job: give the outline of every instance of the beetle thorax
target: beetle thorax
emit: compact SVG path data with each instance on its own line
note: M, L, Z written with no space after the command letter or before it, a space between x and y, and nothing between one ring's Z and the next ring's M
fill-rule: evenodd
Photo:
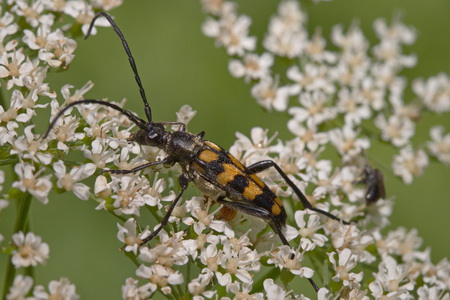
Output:
M182 164L185 163L190 163L197 153L203 144L203 140L197 136L187 132L183 131L177 131L173 132L170 132L170 135L167 140L164 149L167 154L173 157Z

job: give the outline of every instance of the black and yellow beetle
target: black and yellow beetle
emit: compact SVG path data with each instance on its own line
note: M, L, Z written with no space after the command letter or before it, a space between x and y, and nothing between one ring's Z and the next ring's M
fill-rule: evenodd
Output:
M181 189L171 205L157 229L148 236L142 240L142 245L148 242L156 236L167 223L171 214L190 182L194 183L204 195L209 197L228 208L264 219L278 235L284 245L290 246L282 231L286 223L286 212L281 201L274 193L256 174L273 166L299 198L304 208L314 211L345 224L349 224L330 213L312 206L305 196L274 161L268 160L261 161L246 167L237 159L221 147L209 141L203 139L204 132L195 135L186 131L185 123L178 122L153 122L152 115L137 69L135 62L128 45L121 31L110 15L104 12L99 12L93 19L86 38L88 37L96 19L101 16L105 17L118 35L128 56L144 104L147 121L143 120L132 113L115 104L104 101L92 99L86 99L72 102L63 108L52 121L44 137L46 138L58 119L71 107L82 104L97 104L109 107L122 113L138 126L139 130L130 136L129 141L148 146L157 147L163 150L167 155L164 159L147 163L130 170L103 170L107 172L118 174L125 174L134 173L145 168L160 165L173 165L177 163L182 167L182 173L178 178ZM178 126L178 131L167 130L166 126ZM318 288L312 279L308 279L317 292Z

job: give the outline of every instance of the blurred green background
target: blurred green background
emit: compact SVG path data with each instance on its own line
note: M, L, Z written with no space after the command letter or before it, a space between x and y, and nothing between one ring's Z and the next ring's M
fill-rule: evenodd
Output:
M145 1L132 0L111 12L127 39L134 55L153 111L155 121L175 121L175 114L182 105L188 104L199 112L189 126L191 132L206 131L206 137L227 149L233 144L237 130L247 135L253 126L269 127L270 133L278 132L281 138L292 138L286 128L287 115L282 113L268 113L259 108L250 96L249 87L240 79L231 78L227 69L227 57L223 49L215 48L213 40L202 35L200 28L205 18L198 1ZM38 283L46 285L50 280L67 277L76 284L77 292L85 299L119 299L121 286L127 277L133 276L135 267L118 250L121 245L116 238L116 219L103 211L94 211L95 203L79 201L68 193L52 196L47 207L34 200L31 209L31 229L50 245L50 258L46 266L37 268ZM374 42L372 23L378 17L390 19L398 12L404 14L404 22L418 28L418 41L408 50L416 53L419 59L418 66L403 73L409 78L426 77L450 70L450 0L405 0L393 1L338 0L314 5L310 1L301 3L308 15L310 33L318 26L322 27L324 36L328 37L332 25L339 23L348 25L356 18L368 37ZM417 228L424 241L423 245L432 249L434 263L450 254L450 242L448 236L440 234L450 229L450 169L432 161L424 176L415 180L412 185L405 186L384 167L388 195L396 197L391 227ZM127 98L126 108L141 113L142 105L134 79L121 44L112 29L99 27L99 33L87 40L79 39L75 59L68 71L50 76L52 88L59 91L62 85L69 83L79 88L90 79L96 85L86 96L92 98L108 98L115 101ZM253 18L252 34L261 37L266 28L270 16L275 12L278 1L239 1L239 11ZM441 123L450 131L450 119L448 115L425 118L418 129L425 140L432 125ZM1 233L11 232L15 209L11 207L0 215ZM375 157L389 168L392 152L384 151ZM0 270L4 270L5 260L2 256ZM3 284L4 271L0 271L0 279ZM42 132L46 125L42 124Z

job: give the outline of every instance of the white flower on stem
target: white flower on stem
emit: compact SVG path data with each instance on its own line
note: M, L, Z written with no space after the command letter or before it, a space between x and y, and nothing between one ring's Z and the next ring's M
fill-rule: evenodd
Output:
M15 173L19 176L19 180L13 183L12 186L19 189L23 192L27 191L28 192L35 197L44 204L48 204L48 195L52 187L52 182L50 181L51 175L42 176L38 178L38 174L39 175L43 169L35 173L34 174L35 169L34 165L23 163L17 163L14 168Z
M53 164L53 168L58 179L57 184L58 187L67 191L72 191L79 199L84 200L88 200L90 195L88 186L82 183L78 182L87 178L91 176L96 170L95 164L89 163L82 165L78 167L72 167L69 173L66 173L66 167L63 161L59 159L59 161Z
M293 118L301 122L306 122L307 125L310 126L318 125L328 120L335 118L337 113L336 108L332 107L327 95L323 93L319 92L315 92L311 93L301 93L299 96L299 100L300 106L298 107L295 106L288 109L289 114L293 116Z
M270 69L273 63L273 56L269 53L266 52L259 56L253 53L245 54L242 60L230 60L228 68L232 76L239 78L244 77L245 81L249 82L250 80L261 79L268 76L270 73Z
M66 104L69 104L76 101L81 100L84 98L84 94L85 94L94 87L94 85L92 81L87 81L80 89L76 89L74 93L70 91L75 87L72 85L68 84L64 85L61 89L61 94L62 94ZM52 110L52 115L54 115L61 109L57 106L56 110ZM94 107L99 105L93 104L89 104L91 105L90 107ZM90 106L86 105L85 107L89 107Z
M100 139L96 139L92 141L90 148L84 144L81 149L84 151L84 156L93 162L99 169L104 169L109 162L117 161L117 156L114 150L111 149L104 140Z
M331 238L332 244L334 248L339 250L341 249L348 248L352 249L352 245L356 244L360 241L363 236L360 231L356 226L352 225L340 226L342 225L334 220L330 220L330 221L324 224L324 228L326 231L331 233Z
M381 255L388 254L392 255L392 254L401 256L402 261L409 262L414 262L419 255L418 249L423 245L423 241L418 235L417 229L406 230L404 227L400 227L397 229L389 232L388 234L384 239L383 243L380 244L387 247L383 250L381 246L379 251Z
M374 111L380 111L386 104L384 98L386 93L385 89L378 86L376 80L370 77L364 77L360 83L359 89L361 97L363 98L363 102L370 106Z
M274 283L274 280L270 278L271 279L265 279L263 284L267 299L274 300L285 300L290 298L287 298L289 293L280 286Z
M269 26L268 34L266 36L263 42L264 47L271 52L280 56L285 56L289 58L293 58L301 54L307 42L307 34L303 26L306 20L306 16L300 9L298 2L294 1L282 1L278 7L278 14L272 17Z
M283 111L287 109L288 101L291 94L291 87L287 86L279 87L278 82L269 76L264 76L257 84L252 87L251 92L252 96L257 100L258 104L267 110L271 111L272 108L278 111Z
M132 252L136 255L142 241L144 237L149 236L150 232L147 228L140 233L137 233L137 221L133 218L129 218L124 224L124 226L117 224L118 231L117 236L118 240L125 244L124 250L127 252Z
M82 1L67 1L64 9L64 13L71 16L75 19L77 23L82 25L81 29L83 34L86 35L92 21L94 17L95 13L91 5L86 2ZM104 18L98 18L95 23L96 26L101 26L105 27L110 26L109 22ZM95 35L97 31L94 25L91 34ZM111 3L113 1L116 5L119 0L113 0L107 2ZM98 5L100 1L106 1L104 0L96 0Z
M48 292L46 292L44 287L40 285L35 287L33 291L33 296L38 300L47 300L58 299L71 300L75 300L79 299L79 295L76 294L76 290L75 285L70 282L67 278L61 278L59 281L53 280L49 282L48 288Z
M26 1L22 0L13 1L14 5L11 9L16 15L24 17L27 23L33 27L37 27L40 23L46 23L49 25L53 25L53 17L49 17L49 15L43 13L45 8L44 1L35 1L30 4Z
M331 263L332 263L333 267L336 272L332 279L337 282L342 281L344 286L348 286L352 282L360 282L363 277L363 272L358 273L348 272L356 266L358 261L357 256L353 254L351 250L345 247L341 252L338 253L339 259L337 262L333 256L337 253L333 252L328 254Z
M348 198L349 201L353 203L359 201L364 198L365 191L364 189L356 187L355 183L359 182L361 175L361 170L352 165L342 167L340 170L338 170L335 174L332 179L332 184L337 188L338 188L344 192ZM335 203L332 204L336 205Z
M310 251L314 250L317 246L322 247L328 239L324 234L317 233L323 226L320 221L320 217L316 214L312 214L307 210L299 210L295 212L295 220L298 227L299 228L295 228L296 236L286 237L288 240L297 236L300 236L300 247L305 251ZM306 221L305 220L306 214L308 217Z
M2 25L0 29L0 40L3 41L4 37L15 34L19 28L17 23L14 22L14 15L7 11L3 12L3 8L1 9L0 10L0 22Z
M208 290L206 289L211 282L214 277L214 273L210 271L207 269L203 269L201 273L199 274L197 278L195 278L189 282L187 286L190 294L195 297L192 298L195 299L205 299L201 297L198 297L201 295L209 299L210 299L215 295L217 294L217 289L213 290ZM231 292L233 291L229 291L231 285L230 285L228 286L227 287L227 292Z
M308 40L305 49L305 54L314 61L320 63L326 63L331 64L336 62L337 58L336 53L326 50L326 39L323 37L320 29L317 29L309 42Z
M201 252L198 258L203 265L207 267L203 269L207 269L211 272L216 273L219 268L221 260L222 262L223 251L218 249L216 244L210 244L205 248L201 249Z
M414 151L410 145L408 145L400 150L400 154L395 157L392 166L394 174L401 177L404 183L411 184L413 180L413 178L422 175L425 168L428 164L428 157L425 152L421 149Z
M359 89L354 89L350 90L344 87L339 91L338 96L338 100L336 104L338 112L344 114L344 119L346 124L355 126L361 124L362 120L369 119L372 114L367 102L365 100L363 94L360 93Z
M146 279L150 281L150 283L154 284L162 288L167 288L161 291L165 294L170 293L170 287L167 285L179 285L183 284L184 280L183 275L178 270L176 271L171 268L166 267L158 264L153 264L150 268L142 264L136 271L136 275L141 278Z
M220 208L215 211L210 213L209 210L210 203L209 201L205 208L204 201L204 197L194 197L186 202L186 211L191 213L191 217L183 218L183 223L189 226L193 226L194 231L198 234L201 234L206 228L210 228L217 232L224 232L227 236L234 237L234 233L228 225L223 221L219 220L215 220L214 216L216 212L220 211Z
M102 199L107 199L111 194L111 184L107 182L107 178L105 176L101 175L97 177L94 185L94 194L98 197Z
M433 286L423 285L417 289L418 298L416 299L420 300L441 299L449 299L450 295L448 293L444 294L443 294L444 290L441 289L437 286ZM445 296L440 296L443 295L444 295Z
M65 143L79 140L84 138L85 134L83 133L77 133L76 130L79 125L79 118L69 115L59 118L55 124L53 130L49 132L48 139L58 139L57 149L65 152L66 154L69 150L69 147ZM59 105L55 98L51 103L52 112L59 110ZM66 111L68 115L70 113Z
M230 244L225 238L222 242L224 246L223 249L223 254L221 257L221 267L225 270L225 274L229 274L234 276L244 283L250 284L252 281L253 273L259 271L261 267L259 262L260 258L257 252L247 247L240 247L238 251L236 251L234 245Z
M268 34L264 40L264 47L271 52L279 56L285 56L291 59L295 57L300 56L306 43L307 39L305 32L292 32L288 31L281 34Z
M42 24L34 31L26 29L23 32L23 36L22 40L30 49L34 50L45 49L47 45L47 37L51 32L51 26L45 25L47 24Z
M240 299L257 300L264 300L264 294L260 292L261 293L251 293L252 291L253 286L253 282L249 284L247 283L243 283L236 281L226 286L226 291L230 296L232 295L235 297L230 298L221 297L222 300L237 299L242 298Z
M5 78L8 80L6 84L6 89L10 89L14 86L23 86L22 78L29 74L36 66L31 62L30 58L24 55L23 52L24 48L19 48L21 49L15 50L15 49L0 56L0 78Z
M292 86L292 94L298 95L302 92L322 92L328 95L334 94L336 88L328 74L330 73L328 68L324 65L309 63L302 67L302 71L297 65L291 66L287 71L287 77L291 80L295 82Z
M19 128L19 126L15 121L8 121L5 127L1 126L0 129L0 146L2 146L6 144L13 144L15 139L18 134L15 129ZM2 107L1 105L0 107L0 111L1 111ZM2 115L0 112L0 117L0 119Z
M431 77L426 80L420 78L415 80L412 87L417 96L421 99L426 107L430 110L437 113L444 113L450 111L450 81L449 74L441 73L437 75L432 77Z
M145 198L146 204L153 207L156 206L159 210L162 206L161 202L172 202L176 197L175 191L171 190L167 196L162 193L168 189L168 184L166 179L157 177L159 173L155 173L154 177L153 182L146 192Z
M20 113L17 112L22 109L24 104L24 97L22 93L18 90L14 90L12 93L10 105L9 109L5 110L3 106L0 106L0 122L8 123L13 122L19 122L23 123L28 122L35 113L34 110L28 109L26 112Z
M54 68L65 67L70 64L74 57L75 57L74 52L77 46L77 44L75 40L66 37L60 29L57 29L53 32L49 33L46 37L47 41L45 47L39 50L39 59L46 62L49 66Z
M299 176L306 181L310 179L308 175L303 174L299 171L304 170L305 158L304 154L308 152L304 150L305 144L300 138L294 138L294 139L286 141L284 145L280 140L277 144L271 147L271 153L278 155L273 158L286 174ZM281 197L287 197L292 194L288 191L284 192L279 184L272 183L278 180L284 181L279 174L273 167L265 172L263 178L266 180L269 187L274 188L277 195ZM303 183L297 186L303 189L306 183Z
M332 30L331 38L333 43L337 46L341 48L345 52L350 52L357 53L366 52L369 44L362 31L358 24L355 22L350 25L350 26L346 33L344 31L344 27L341 25L335 25Z
M353 87L358 85L367 75L367 70L370 64L369 58L364 57L352 57L356 54L341 54L343 55L352 56L350 57L341 57L339 58L337 66L330 68L330 77L339 85L347 87ZM357 64L357 65L352 67L350 63ZM345 60L355 60L349 63Z
M33 285L33 280L30 276L17 275L14 279L14 281L6 297L6 300L22 300L22 299L26 300L31 299L27 297L27 296L31 289Z
M43 104L36 104L40 97L38 96L44 96L53 99L57 96L56 92L50 90L49 84L44 82L46 79L48 67L36 67L30 74L24 76L22 80L24 85L30 92L24 100L23 107L27 109L42 108L46 108L49 104L48 102Z
M301 142L305 143L305 147L311 151L315 151L322 145L326 144L329 140L329 136L327 133L319 131L316 125L310 124L303 124L303 122L298 120L294 118L288 121L288 128L294 135L298 136Z
M127 278L125 284L126 285L123 285L121 289L122 295L122 299L125 300L131 300L150 299L151 295L156 291L157 285L153 283L147 283L141 286L138 286L139 283L138 280L131 278Z
M372 292L372 296L378 299L382 299L385 297L393 297L390 299L407 299L410 295L409 291L414 288L414 283L408 277L408 265L398 264L396 260L390 256L386 255L382 257L382 261L379 265L379 269L378 273L374 274L376 280L369 284L369 288Z
M269 137L268 134L268 129L264 129L260 127L252 127L250 134L250 138L243 134L239 132L236 133L237 140L235 142L230 148L230 153L237 158L243 163L247 165L260 161L262 157L266 157L270 151L270 144L276 136L276 135Z
M36 125L30 125L24 128L24 135L18 137L13 143L13 148L10 152L10 154L18 154L20 158L26 159L30 159L37 163L40 162L46 165L50 164L52 159L52 155L46 151L48 147L48 144L39 139L38 135L33 134L32 130Z
M373 26L378 37L382 40L390 40L394 41L398 43L409 45L414 43L416 39L416 30L413 28L402 23L401 16L399 13L394 18L391 25L389 26L384 19L379 19L375 20Z
M193 119L197 112L196 110L193 110L191 106L187 105L183 105L176 114L177 118L177 122L181 122L185 124L186 125Z
M226 48L228 55L236 55L240 56L244 55L246 51L254 51L256 44L256 38L248 36L249 27L251 24L251 19L247 16L243 15L239 16L234 11L230 10L225 15L224 13L218 21L211 18L204 22L202 26L203 33L207 36L215 38L217 45Z
M303 254L297 250L292 250L289 246L283 245L277 250L273 252L271 258L268 259L267 263L272 264L277 267L281 270L284 268L288 269L290 272L301 277L310 278L313 276L314 272L313 270L307 267L303 267L301 263L303 260Z
M430 129L430 135L432 140L427 142L427 145L432 155L442 162L448 166L450 165L450 133L445 135L444 134L444 126L435 126Z
M387 63L396 68L401 67L410 67L414 66L417 60L414 55L402 55L401 52L403 44L409 45L414 43L416 39L416 31L411 27L409 27L402 23L401 19L401 15L397 14L392 22L392 25L388 25L384 19L377 19L373 24L375 31L381 42L377 45L373 47L373 52L378 59Z
M402 50L401 45L397 41L389 40L382 40L379 44L373 47L373 51L376 58L384 63L391 65L393 68L408 67L410 68L416 65L417 61L417 57L414 55L406 55L402 54Z
M295 32L304 30L302 26L306 23L307 19L306 14L302 12L298 2L290 0L281 2L278 7L277 13L278 14L271 18L269 26L269 32L277 34L280 34L287 31Z
M113 175L112 180L111 187L114 192L112 196L111 196L114 200L113 206L116 208L114 212L119 215L124 214L130 215L133 214L139 216L140 214L140 208L145 205L146 201L150 196L145 193L148 189L149 185L148 181L145 177L141 177L133 175Z
M35 235L31 232L26 233L26 235L22 232L18 232L12 236L12 240L16 250L13 250L11 260L16 268L23 267L36 266L39 264L44 264L48 258L49 252L49 248L48 244L44 243L40 237Z
M160 231L162 232L158 235L160 243L155 246L149 247L140 247L140 253L138 259L144 262L155 263L167 267L171 268L175 265L183 265L187 264L189 260L187 250L184 246L183 241L184 233L180 232L174 233L171 237L164 231ZM156 226L159 227L160 223Z
M380 129L381 133L381 137L384 141L388 141L392 143L396 147L401 147L406 145L415 132L415 124L410 120L406 118L402 117L398 115L392 115L387 119L383 114L379 114L375 120L375 125Z
M359 134L360 133L354 130L353 126L349 125L345 125L342 129L339 128L331 130L329 133L329 138L331 142L342 157L342 161L347 162L352 161L356 157L362 154L366 150L370 147L370 139L363 137L358 137Z

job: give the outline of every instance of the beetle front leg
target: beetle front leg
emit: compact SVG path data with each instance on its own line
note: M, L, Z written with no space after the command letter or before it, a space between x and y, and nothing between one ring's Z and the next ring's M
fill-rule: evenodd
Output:
M274 161L270 160L266 160L257 162L247 167L248 171L253 174L261 172L273 166L286 182L293 190L301 202L304 208L311 210L343 223L349 226L350 222L343 221L343 220L330 213L320 209L313 207L306 197L301 191L287 175Z

